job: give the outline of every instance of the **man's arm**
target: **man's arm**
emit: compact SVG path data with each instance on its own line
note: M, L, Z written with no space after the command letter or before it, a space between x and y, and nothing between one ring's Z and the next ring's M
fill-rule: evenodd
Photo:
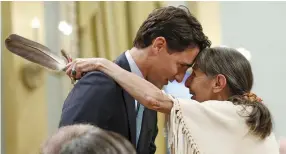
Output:
M77 83L69 94L64 103L63 109L62 110L62 114L60 122L60 127L62 126L69 125L77 123L89 123L98 126L102 128L107 128L107 122L113 112L111 112L112 106L107 105L112 101L116 101L115 96L116 98L116 83L112 79L101 72L94 71L96 72L89 72L81 79Z

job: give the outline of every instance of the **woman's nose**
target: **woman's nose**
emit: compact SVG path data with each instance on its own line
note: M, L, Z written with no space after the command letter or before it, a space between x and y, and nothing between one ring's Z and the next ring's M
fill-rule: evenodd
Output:
M186 79L185 84L185 85L188 89L190 86L190 84L192 79L192 75L191 75Z

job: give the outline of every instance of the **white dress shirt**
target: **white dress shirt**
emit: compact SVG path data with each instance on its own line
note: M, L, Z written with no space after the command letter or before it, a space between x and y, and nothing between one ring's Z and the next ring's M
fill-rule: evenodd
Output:
M129 54L129 50L128 49L125 53L125 55L129 64L132 74L133 73L137 75L142 78L144 78L142 73L133 59L130 53ZM137 111L137 100L135 100L135 111Z

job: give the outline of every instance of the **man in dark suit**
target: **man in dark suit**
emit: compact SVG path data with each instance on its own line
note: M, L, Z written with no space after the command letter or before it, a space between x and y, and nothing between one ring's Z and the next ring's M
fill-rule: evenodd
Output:
M160 89L170 81L176 80L181 83L186 71L193 62L200 50L210 46L210 42L203 32L201 25L189 12L187 8L183 9L179 7L173 7L169 6L154 10L143 23L139 29L133 43L133 48L120 55L115 62L119 66L144 78L152 83ZM61 121L59 126L63 126L78 123L89 123L107 130L113 131L126 137L134 146L139 154L154 154L156 150L155 139L158 131L157 126L157 113L146 108L134 99L111 78L101 72L96 71L88 73L81 78L69 94L63 106Z

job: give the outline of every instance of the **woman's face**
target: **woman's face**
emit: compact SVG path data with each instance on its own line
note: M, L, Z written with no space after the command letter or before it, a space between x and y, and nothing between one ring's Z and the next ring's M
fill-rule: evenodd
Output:
M190 89L189 90L190 94L193 94L192 99L196 100L200 102L206 101L209 100L214 99L215 94L213 91L214 79L210 77L209 77L199 69L194 69L191 74L187 79L185 83L185 86Z

